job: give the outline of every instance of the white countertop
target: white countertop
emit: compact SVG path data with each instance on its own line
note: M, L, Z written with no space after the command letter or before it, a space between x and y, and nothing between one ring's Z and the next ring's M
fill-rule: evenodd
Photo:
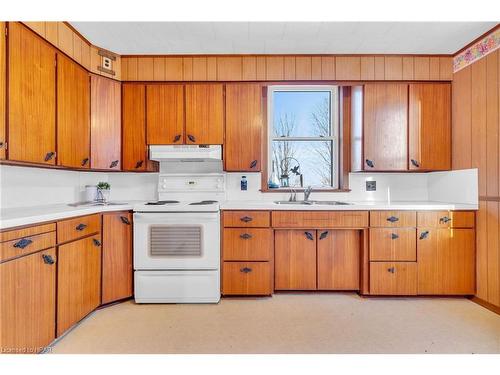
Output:
M358 210L477 210L479 205L438 202L369 202L365 201L361 202L350 202L350 205L298 205L276 204L271 201L226 201L221 203L221 209L226 210L303 210L326 211L339 210L337 211ZM131 210L138 201L131 201L126 203L104 206L79 206L75 207L67 204L62 204L2 209L0 212L0 229L4 229L50 221L54 221L73 217L86 215L103 212Z

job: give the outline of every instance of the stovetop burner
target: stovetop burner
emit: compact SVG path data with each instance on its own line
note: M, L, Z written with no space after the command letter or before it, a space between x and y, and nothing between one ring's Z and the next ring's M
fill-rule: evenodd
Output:
M160 205L173 204L180 203L179 201L175 200L160 200L162 201L151 202L147 202L146 205Z
M204 201L195 202L188 204L191 205L208 205L213 204L218 202L219 201L211 200L202 200Z

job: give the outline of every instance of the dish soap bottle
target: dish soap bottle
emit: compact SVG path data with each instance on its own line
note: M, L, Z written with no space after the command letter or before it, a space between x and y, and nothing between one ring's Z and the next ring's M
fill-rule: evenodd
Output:
M240 183L240 189L243 191L247 191L248 185L247 181L246 176L242 176Z

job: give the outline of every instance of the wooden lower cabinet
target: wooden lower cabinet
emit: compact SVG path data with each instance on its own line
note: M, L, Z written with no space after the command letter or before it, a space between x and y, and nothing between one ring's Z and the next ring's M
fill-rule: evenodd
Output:
M316 266L317 262L316 251L316 230L275 230L275 290L316 290Z
M417 262L370 262L370 294L375 295L417 295Z
M359 290L360 288L360 231L356 230L322 230L317 232L318 239L317 244L317 270L318 274L317 279L318 284L317 287L320 290Z
M225 261L267 261L272 259L272 252L273 248L272 243L273 231L269 228L225 228L223 234L223 256Z
M273 290L272 283L272 262L224 262L222 271L223 275L223 295L271 295Z
M101 236L98 234L71 242L58 247L58 272L57 295L57 337L61 336L68 329L100 305L101 295Z
M416 228L370 228L369 232L370 240L369 249L371 261L416 261Z
M419 228L417 235L418 279L418 294L429 295L473 295L475 291L475 234L474 229L463 229Z
M41 351L55 339L56 273L56 252L55 247L45 250L0 264L0 347L1 353L36 353Z
M102 235L103 239L102 250L102 304L104 304L133 296L132 244L132 214L128 212L103 213L103 230Z

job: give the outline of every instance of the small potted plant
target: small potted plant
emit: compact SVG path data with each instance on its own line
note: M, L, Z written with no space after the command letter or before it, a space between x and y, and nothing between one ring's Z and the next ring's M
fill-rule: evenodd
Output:
M110 193L110 184L107 182L99 182L97 185L97 197L96 199L98 202L105 203L108 201Z

